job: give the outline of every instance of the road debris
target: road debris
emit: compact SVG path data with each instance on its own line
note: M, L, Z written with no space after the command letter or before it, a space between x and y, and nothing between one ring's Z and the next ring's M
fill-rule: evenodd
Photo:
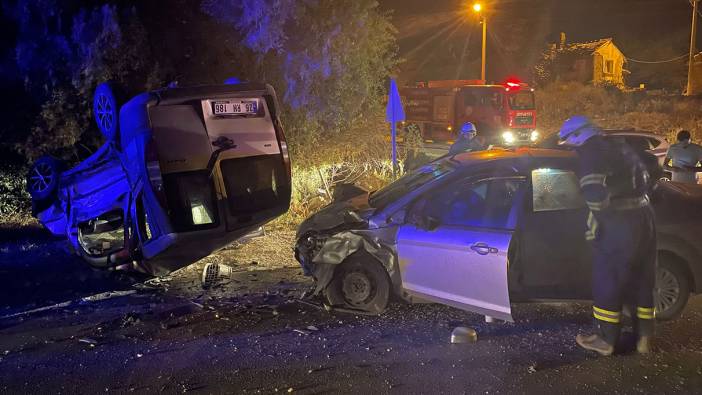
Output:
M218 263L207 263L203 269L202 276L202 288L209 288L223 281L231 278L234 269L230 266Z
M94 346L98 344L97 340L95 340L91 338L80 338L77 340L81 343L85 343L91 345L89 346Z
M477 341L477 332L472 328L459 326L454 329L451 334L451 338L450 340L452 344L473 343Z

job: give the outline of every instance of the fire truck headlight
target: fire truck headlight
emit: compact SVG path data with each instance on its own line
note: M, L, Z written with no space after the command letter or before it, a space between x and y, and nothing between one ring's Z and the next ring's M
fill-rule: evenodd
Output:
M514 143L516 141L516 137L514 133L510 131L504 131L502 135L502 139L503 139L505 143L510 144Z
M536 142L539 139L540 135L538 131L535 130L531 132L530 139L532 142Z

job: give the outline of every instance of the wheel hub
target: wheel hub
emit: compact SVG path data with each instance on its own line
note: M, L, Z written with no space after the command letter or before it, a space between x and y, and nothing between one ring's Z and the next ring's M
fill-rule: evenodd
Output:
M655 308L657 312L661 312L671 308L676 303L680 296L680 285L676 277L669 271L663 268L658 268L656 277Z
M47 190L51 184L53 180L54 176L53 171L49 165L45 163L42 163L35 167L30 177L30 187L33 191L41 193Z
M112 130L113 119L114 115L112 105L109 98L105 95L100 95L97 102L97 117L98 121L102 127L106 130Z
M374 288L372 282L368 277L368 276L361 272L351 272L344 277L342 285L343 294L348 303L353 304L361 304L371 298L374 291Z

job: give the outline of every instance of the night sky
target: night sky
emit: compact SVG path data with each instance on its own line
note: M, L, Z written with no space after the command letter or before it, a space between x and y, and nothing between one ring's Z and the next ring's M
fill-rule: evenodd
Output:
M680 55L688 51L691 13L689 0L483 0L488 12L488 80L498 81L509 75L517 75L529 80L534 65L548 42L556 42L560 32L566 32L568 42L587 41L611 36L627 57L642 60L666 60ZM400 56L405 59L400 72L408 79L478 78L480 65L480 27L469 8L473 1L457 0L379 0L382 8L392 12L393 20L399 31ZM686 71L685 60L661 65L643 65L630 62L626 68L632 72L627 78L628 85L636 85L640 82L672 88L682 80L677 75ZM0 80L6 83L12 69L13 35L5 15L0 15L0 68ZM430 38L452 23L456 24L434 39ZM465 46L463 67L458 67ZM660 78L666 74L671 78Z
M519 74L529 78L531 68L548 42L557 42L560 32L566 32L568 42L593 40L610 36L628 58L644 60L665 60L681 55L688 50L692 7L687 0L487 0L483 2L488 9L488 79L497 80L511 74ZM421 79L454 78L466 38L470 36L464 61L464 71L460 72L460 78L478 78L481 40L479 24L468 8L473 1L441 0L381 0L382 8L393 9L394 21L400 31L400 55L406 59L402 72ZM662 73L677 73L686 68L684 61L658 66L629 63L626 68L633 72L628 78L629 84L637 84ZM416 52L411 50L460 17L462 22L451 36L452 29L431 40L429 44ZM415 71L418 64L423 65Z

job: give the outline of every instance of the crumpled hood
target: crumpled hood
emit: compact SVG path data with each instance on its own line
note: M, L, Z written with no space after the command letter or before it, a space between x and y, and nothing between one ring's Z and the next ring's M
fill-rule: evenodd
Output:
M319 232L339 227L346 224L351 225L356 224L360 226L367 223L367 219L371 216L374 210L369 205L369 192L365 191L359 189L357 194L344 200L336 200L308 218L300 224L297 231L296 238L308 232L312 231ZM349 215L349 211L358 215Z

